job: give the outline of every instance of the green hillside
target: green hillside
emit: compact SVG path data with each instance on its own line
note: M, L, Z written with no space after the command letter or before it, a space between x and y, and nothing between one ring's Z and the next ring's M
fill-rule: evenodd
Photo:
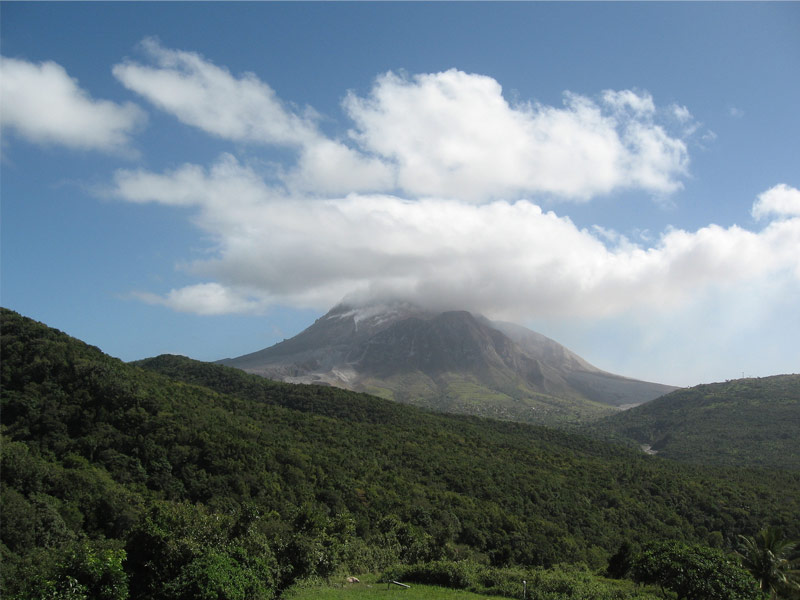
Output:
M168 355L128 365L54 329L2 310L2 547L2 594L4 598L270 598L304 576L381 570L398 565L465 559L492 566L578 564L601 570L624 541L639 546L661 538L733 547L737 534L753 534L766 525L781 526L792 538L800 537L800 473L690 467L576 435L530 425L437 414L336 388L276 383L226 367Z
M679 390L661 398L593 424L591 429L599 434L632 440L639 444L648 446L662 457L696 464L764 467L800 471L800 375L781 375L771 377L742 379Z

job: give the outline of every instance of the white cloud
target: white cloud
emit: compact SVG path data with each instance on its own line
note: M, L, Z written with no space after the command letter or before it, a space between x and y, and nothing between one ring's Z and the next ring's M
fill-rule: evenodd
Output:
M207 176L205 169L196 165L188 164L165 174L157 174L141 170L120 170L115 173L113 193L129 201L138 203L155 202L174 206L211 205L223 203L229 205L261 201L270 194L269 188L255 172L240 165L238 161L230 154L223 154Z
M93 99L59 64L50 61L37 64L19 59L0 57L0 102L2 106L0 121L4 127L10 127L19 135L32 142L40 144L56 144L78 149L124 152L129 151L130 135L145 119L145 113L132 103L120 105L110 101Z
M146 66L129 61L114 66L112 72L122 84L188 125L200 128L210 134L226 139L294 146L302 145L317 136L313 119L293 113L284 105L269 86L249 72L236 79L227 69L213 65L195 53L163 48L155 39L143 40L141 46L157 66Z
M153 39L145 39L141 45L156 66L147 66L128 61L115 66L112 71L122 84L186 124L196 127L212 135L228 140L289 147L298 150L297 164L279 170L283 181L290 188L303 192L335 194L390 189L395 185L392 168L376 158L367 156L339 141L329 139L318 130L315 113L310 109L298 111L280 100L273 89L250 72L236 77L226 69L213 64L196 53L166 49Z
M562 107L528 103L510 104L493 78L456 71L404 77L389 73L378 77L366 97L348 94L342 106L354 125L346 140L324 136L310 112L294 110L253 74L236 76L193 53L168 50L150 40L144 44L155 66L124 63L113 70L122 83L187 124L232 141L290 147L294 158L266 176L254 166L226 153L210 168L189 164L161 173L142 170L117 171L112 194L131 202L153 202L186 208L210 241L206 258L192 262L188 269L204 283L171 290L162 296L140 291L137 296L146 301L201 314L258 313L275 304L324 310L353 292L361 297L397 295L425 304L471 309L491 316L521 319L615 319L625 314L674 315L731 294L739 298L760 280L797 287L800 277L800 224L793 187L777 186L761 195L752 210L757 218L779 216L757 231L712 225L692 231L643 232L631 239L605 228L579 229L568 218L540 209L531 196L582 200L628 188L659 195L677 190L688 170L686 138L699 128L687 108L674 104L660 110L647 92L606 90L595 99L566 92Z
M757 219L762 219L771 215L795 217L800 217L800 190L789 186L785 184L778 184L759 195L752 208L752 216Z
M279 171L282 183L292 191L322 195L341 195L353 192L401 192L411 197L444 197L481 202L499 198L510 199L539 194L582 201L620 189L641 189L654 194L668 194L679 188L689 166L686 143L658 122L659 113L650 94L627 90L602 92L599 101L567 92L562 108L526 103L512 107L503 96L500 84L492 78L454 70L405 78L389 72L377 78L370 93L363 99L349 92L342 106L355 125L347 139L331 139L318 128L317 115L311 109L297 110L281 100L270 86L251 73L236 76L195 53L165 48L151 38L142 43L152 66L129 61L114 66L113 73L127 87L185 123L227 140L290 147L297 151L296 162ZM687 130L690 114L683 112L682 132Z
M133 295L146 303L164 305L177 311L205 315L214 315L244 313L257 313L264 309L265 305L261 300L249 298L229 288L224 287L217 283L203 283L172 290L164 297L146 292L138 292Z
M162 176L144 172L120 172L116 194L128 200L193 205L197 213L194 221L214 238L213 258L193 263L192 270L203 278L213 280L238 299L246 289L252 303L230 302L238 310L259 309L268 302L326 309L351 291L397 294L427 304L456 306L496 315L523 317L542 316L606 317L645 307L656 312L672 310L705 291L731 288L767 275L800 279L800 218L776 220L755 233L738 227L709 226L696 231L668 230L650 247L642 247L606 229L580 230L568 219L543 210L529 201L497 201L480 205L437 199L411 201L387 195L352 195L337 199L308 199L286 196L266 186L250 168L240 165L230 156L208 170L188 165ZM177 291L164 299L164 304L192 307ZM197 292L193 286L186 293L194 300Z
M681 122L688 122L692 120L691 114L687 107L675 104L671 107L674 117Z
M655 113L655 105L651 95L647 93L638 94L630 90L617 91L613 90L605 90L602 95L603 102L617 112L625 112L630 111L637 115L651 115Z
M288 171L284 179L290 189L302 192L336 195L342 195L352 192L385 190L395 188L395 174L391 166L376 158L370 158L348 147L342 143L326 139L320 138L304 146L300 154L296 167Z
M510 198L533 194L545 194L579 200L625 188L637 188L656 193L669 193L679 188L688 167L688 153L683 140L671 136L654 119L655 108L651 96L626 90L603 92L601 104L581 95L566 93L563 108L528 103L512 106L504 99L500 83L489 77L452 70L440 73L419 75L410 78L388 73L379 77L366 99L349 93L343 106L356 125L351 135L367 152L373 152L396 165L399 187L413 196L436 196L482 201L493 198Z

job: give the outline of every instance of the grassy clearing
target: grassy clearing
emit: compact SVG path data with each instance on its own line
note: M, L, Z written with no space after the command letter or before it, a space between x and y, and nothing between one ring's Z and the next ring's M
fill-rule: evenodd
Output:
M306 585L294 588L285 594L285 600L435 600L477 600L498 599L502 597L473 593L462 590L417 584L412 584L410 588L406 589L384 583L378 583L375 576L359 577L360 583L350 584L343 581L333 581L329 584Z

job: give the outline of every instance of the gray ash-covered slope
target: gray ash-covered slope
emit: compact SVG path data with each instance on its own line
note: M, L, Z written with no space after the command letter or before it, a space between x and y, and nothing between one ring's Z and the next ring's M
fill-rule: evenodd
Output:
M219 362L262 376L289 382L328 384L439 410L538 423L580 422L604 416L623 406L641 404L671 391L674 387L626 378L602 371L549 338L517 325L492 321L466 311L428 311L407 302L357 307L340 304L298 335L264 350Z

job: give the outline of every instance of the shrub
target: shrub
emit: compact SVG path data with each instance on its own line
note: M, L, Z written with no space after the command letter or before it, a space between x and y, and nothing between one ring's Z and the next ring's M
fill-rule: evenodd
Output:
M762 597L755 579L743 569L736 565L720 550L697 545L689 545L678 542L662 542L649 545L634 561L631 572L635 581L659 585L676 593L679 600L758 600Z
M654 600L659 597L646 589L635 589L631 581L611 581L594 575L583 565L558 565L550 569L536 568L532 570L520 567L504 568L491 567L468 561L439 561L431 563L402 566L386 572L383 580L394 580L462 589L476 593L517 598L522 597L523 582L527 581L527 600Z

